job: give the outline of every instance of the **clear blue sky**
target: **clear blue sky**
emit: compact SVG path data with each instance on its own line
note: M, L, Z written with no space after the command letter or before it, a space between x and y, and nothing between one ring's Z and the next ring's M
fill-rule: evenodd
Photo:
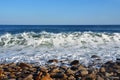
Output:
M0 0L0 24L38 24L42 25L55 24L53 25L57 24L61 25L68 24L73 24L80 25L85 24L83 25L94 24L120 24L120 0Z

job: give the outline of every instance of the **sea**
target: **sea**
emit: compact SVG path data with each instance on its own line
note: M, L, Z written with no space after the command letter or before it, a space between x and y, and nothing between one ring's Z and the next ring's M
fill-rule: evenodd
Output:
M73 60L79 60L81 64L87 65L92 63L93 61L94 60L90 57L93 55L99 56L99 63L104 63L108 61L116 61L117 58L120 58L120 25L0 25L0 64L7 63L15 62L16 63L21 62L34 63L40 65L44 65L46 64L48 60L54 59L58 59L60 61L65 61L65 63L69 62Z

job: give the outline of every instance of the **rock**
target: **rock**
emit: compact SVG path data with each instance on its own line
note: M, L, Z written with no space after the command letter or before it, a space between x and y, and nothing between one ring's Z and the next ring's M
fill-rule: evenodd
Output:
M78 68L77 66L73 66L72 65L71 70L75 71L79 69Z
M55 73L60 72L59 68L56 68L51 71L53 73Z
M102 78L102 77L98 75L97 78L97 80L104 80L104 78Z
M67 76L68 75L74 75L75 72L73 70L69 69L66 71Z
M49 63L58 63L58 60L56 59L52 59L47 62Z
M112 71L111 73L105 72L105 76L108 77L115 75L114 74Z
M16 78L15 73L10 73L9 77L12 78Z
M89 73L88 72L87 70L83 70L81 71L80 72L81 76L85 76Z
M86 70L81 70L75 73L77 74L74 74L78 77L82 77L88 75L88 71Z
M32 65L25 63L21 63L18 65L22 68L29 67L27 68L32 68Z
M52 78L57 78L61 79L64 78L64 74L60 72L56 73L53 73Z
M71 62L70 65L78 65L79 63L79 61L77 60L75 60Z
M86 70L88 69L83 66L83 65L79 65L78 68L78 70Z
M40 67L40 71L44 72L48 72L48 69L46 67L42 66Z
M100 58L100 57L96 55L92 55L91 58L101 59Z
M116 61L117 64L120 64L120 58L117 58Z
M0 80L4 80L3 79L5 75L4 76L4 72L1 68L0 70Z
M50 77L49 73L45 73L47 74L41 79L39 80L54 80Z
M68 77L68 79L66 80L76 80L74 76L70 75L72 76Z
M106 70L104 67L101 67L100 69L100 73L101 72L103 73L107 71Z
M41 72L39 72L37 78L36 76L35 80L41 80L42 76L43 73Z
M15 79L8 79L11 80L17 80ZM5 80L7 80L6 78Z
M88 79L89 78L92 80L96 80L96 74L94 73L92 73L88 75Z
M60 66L61 69L66 70L67 70L68 67L66 66Z
M33 75L31 74L27 76L22 80L33 80Z

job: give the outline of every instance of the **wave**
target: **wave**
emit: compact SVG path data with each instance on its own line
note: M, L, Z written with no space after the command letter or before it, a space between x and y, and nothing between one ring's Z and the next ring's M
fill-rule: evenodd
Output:
M25 33L13 34L7 33L3 35L0 36L0 57L1 63L10 62L18 62L22 61L27 62L36 62L40 64L42 64L49 59L51 59L56 58L61 60L64 59L72 60L77 59L79 60L86 65L91 61L89 60L91 56L92 55L96 54L96 55L100 56L103 61L101 62L105 62L109 60L113 60L113 61L117 58L115 57L120 57L120 33L105 33L87 32L79 32L61 33L55 33L43 32L39 33L29 32L23 32Z

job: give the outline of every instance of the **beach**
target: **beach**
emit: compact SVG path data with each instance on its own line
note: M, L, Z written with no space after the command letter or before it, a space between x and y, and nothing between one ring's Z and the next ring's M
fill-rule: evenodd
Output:
M99 64L95 64L95 62L88 66L87 67L81 64L80 63L78 60L75 60L69 63L68 62L69 66L62 65L60 66L55 65L58 63L63 63L64 65L64 61L59 61L56 59L51 59L53 60L49 60L46 64L47 65L37 66L35 64L23 63L14 63L4 64L0 64L0 80L120 80L120 59L119 59L115 62L109 61L103 64L98 68L94 67L94 65L98 65ZM94 55L92 57L96 58L98 57Z

